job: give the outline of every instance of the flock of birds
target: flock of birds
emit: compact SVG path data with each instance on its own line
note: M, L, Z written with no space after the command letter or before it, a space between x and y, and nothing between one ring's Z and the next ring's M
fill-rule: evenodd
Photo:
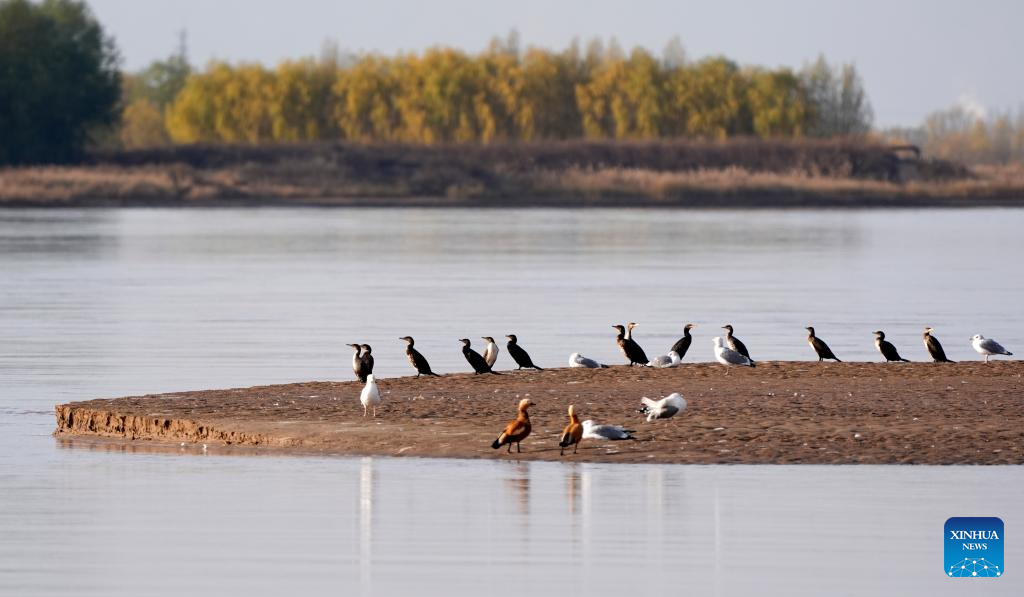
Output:
M636 323L630 322L626 326L614 325L617 345L630 366L638 365L656 368L671 368L679 365L692 344L692 330L697 324L687 323L683 329L683 335L666 354L650 359L632 336ZM575 454L581 439L623 440L632 438L631 431L619 425L602 425L590 420L580 421L572 404L568 409L569 422L559 439L561 454L571 445ZM373 374L374 360L369 344L348 344L353 348L352 367L357 378L366 384L359 395L365 417L369 413L376 417L376 407L382 399ZM735 336L732 325L725 324L725 336L712 338L716 361L727 366L756 366L745 344ZM520 453L520 442L530 434L532 429L528 413L529 407L535 405L528 399L521 399L518 405L516 418L508 424L492 444L494 450L506 445L509 453L513 443ZM486 335L483 355L472 349L470 339L461 339L463 355L476 374L501 374L493 369L500 351L493 338ZM649 421L671 418L686 408L687 402L680 393L674 393L659 400L642 397L639 411ZM418 375L439 376L432 371L428 361L415 347L415 340L410 336L399 338L406 343L406 356ZM542 370L519 344L516 334L508 334L506 349L519 368ZM996 341L978 334L971 337L971 346L988 361L991 355L1013 355ZM932 333L934 329L926 326L923 336L924 345L935 363L950 363L940 342ZM910 362L901 356L895 346L885 339L885 332L874 331L876 348L887 362ZM808 343L821 361L830 360L841 361L821 338L817 337L814 327L808 326ZM608 366L574 352L569 359L569 367L598 369Z

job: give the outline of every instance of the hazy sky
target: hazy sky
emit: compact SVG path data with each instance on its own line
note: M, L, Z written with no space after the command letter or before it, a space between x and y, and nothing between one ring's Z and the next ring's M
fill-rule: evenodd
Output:
M421 2L386 0L88 0L102 23L116 39L130 71L173 52L178 30L187 30L190 59L200 65L213 58L273 64L282 59L316 55L326 40L335 40L342 49L391 53L443 44L474 51L484 48L492 37L516 28L524 45L562 49L574 38L614 37L627 49L639 44L659 53L669 39L678 34L692 59L720 53L744 64L800 66L823 52L830 61L854 62L863 76L880 126L917 124L928 112L961 102L974 103L990 110L1016 109L1024 103L1024 33L1024 1L1010 0L854 0L688 1L648 0L523 0L496 2L484 0L425 0Z

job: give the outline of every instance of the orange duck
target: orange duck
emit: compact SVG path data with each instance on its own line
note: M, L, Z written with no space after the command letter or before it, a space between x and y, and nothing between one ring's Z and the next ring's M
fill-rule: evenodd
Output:
M569 446L574 445L574 455L583 436L583 428L579 420L574 411L574 405L570 405L568 409L569 423L564 430L559 443L560 449L560 455L564 455L564 449Z
M523 399L519 402L518 409L518 414L516 418L506 426L504 430L492 444L492 449L497 449L504 445L508 445L507 453L510 453L512 443L516 443L517 452L521 452L520 446L520 442L530 434L531 430L531 424L527 410L529 407L535 405L528 399Z

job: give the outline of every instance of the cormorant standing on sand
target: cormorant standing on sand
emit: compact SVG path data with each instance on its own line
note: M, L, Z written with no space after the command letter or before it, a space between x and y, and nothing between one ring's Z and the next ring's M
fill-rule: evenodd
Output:
M483 354L483 358L489 367L493 367L496 361L499 351L499 350L493 338L488 336L489 337L482 337L487 344L485 346L485 350Z
M362 352L360 356L361 370L364 376L372 374L374 365L374 358L372 355L372 349L370 345L366 344L361 344Z
M737 338L733 336L734 331L731 324L727 324L721 328L726 330L725 344L730 348L752 361L753 361L745 345Z
M885 340L885 333L880 331L873 332L876 337L875 343L876 347L888 363L889 362L899 361L906 362L910 362L910 361L901 357L893 344Z
M407 343L406 353L408 360L417 372L417 379L420 375L439 376L432 371L428 362L420 352L414 348L414 339L410 336L399 338Z
M808 342L819 358L819 363L826 359L832 359L838 362L842 361L836 357L832 351L824 341L817 337L816 338L814 327L810 326L805 328L809 333L808 338Z
M352 358L352 365L354 373L360 381L364 383L367 381L367 376L373 371L367 371L361 357L361 350L363 345L357 344L347 344L355 350Z
M936 363L954 363L955 361L948 359L941 344L937 338L931 335L933 328L931 327L925 327L924 329L923 338L924 344L928 352Z
M629 361L630 366L636 364L645 365L650 361L642 349L634 340L626 337L626 329L621 325L611 326L618 331L616 338L616 342L619 346L623 354ZM635 324L630 325L635 327Z
M683 327L684 334L671 348L669 352L676 352L679 356L681 360L684 357L692 342L691 329L697 327L696 324L688 323Z
M473 368L476 374L489 373L498 375L499 373L492 370L482 356L470 347L471 341L468 339L461 339L463 346L462 351L464 356L468 362Z
M519 369L526 368L533 368L537 370L544 370L533 363L531 358L525 350L517 344L517 336L514 334L510 334L505 337L508 338L507 349L509 354L517 364Z

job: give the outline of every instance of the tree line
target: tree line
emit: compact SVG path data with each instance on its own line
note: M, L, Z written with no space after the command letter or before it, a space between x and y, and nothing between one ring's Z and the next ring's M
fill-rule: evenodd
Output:
M721 56L689 63L678 46L659 57L640 47L625 53L617 45L593 41L583 50L576 43L559 52L532 47L522 51L513 35L476 54L443 47L393 56L372 54L345 57L333 52L319 59L284 61L272 69L258 64L210 63L203 71L189 72L181 56L154 65L128 80L132 91L124 115L122 139L127 146L204 142L283 142L345 139L363 142L433 143L554 140L580 138L613 139L644 139L682 136L719 139L734 136L780 137L854 135L869 132L873 115L860 78L852 65L833 66L821 58L797 72L787 68L743 67ZM174 93L168 93L168 80L173 81Z
M136 73L121 73L119 51L84 2L77 0L0 0L0 164L74 161L90 145L140 147L202 142L251 143L338 140L427 144L576 139L724 138L734 136L781 137L856 135L869 132L873 115L860 78L852 65L830 65L823 57L799 70L740 65L722 56L690 61L677 40L660 56L640 47L626 52L614 42L574 43L560 51L521 46L515 33L476 53L440 46L417 53L346 55L334 50L318 58L284 61L275 66L214 62L194 70L183 50Z
M1024 161L1024 106L1015 113L1006 111L989 114L962 106L955 106L948 109L934 112L928 115L921 126L910 128L901 128L885 131L885 136L891 140L905 141L920 146L926 154L944 159L970 164L987 164L998 165Z

